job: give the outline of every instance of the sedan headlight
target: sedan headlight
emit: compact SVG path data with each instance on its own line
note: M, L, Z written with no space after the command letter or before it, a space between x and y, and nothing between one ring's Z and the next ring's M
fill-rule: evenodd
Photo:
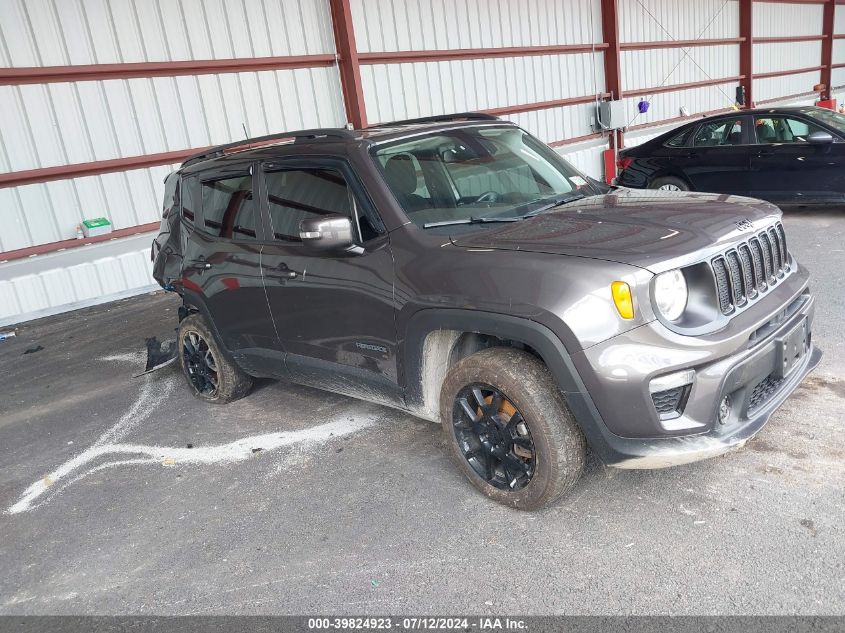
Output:
M677 269L659 274L655 279L653 288L654 300L659 311L666 320L675 321L682 315L686 307L689 294L687 284L683 273Z

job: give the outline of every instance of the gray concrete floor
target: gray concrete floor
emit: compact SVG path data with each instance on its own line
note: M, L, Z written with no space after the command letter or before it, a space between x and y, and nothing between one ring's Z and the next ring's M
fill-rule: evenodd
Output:
M845 614L845 451L841 440L845 399L845 298L845 211L790 211L785 220L793 253L813 271L819 306L814 338L827 354L822 364L745 449L711 461L654 472L610 472L593 461L573 494L545 511L528 515L500 507L477 494L448 460L436 426L384 408L305 388L268 382L244 400L222 408L194 401L176 371L163 370L142 378L131 377L144 367L144 337L173 338L176 301L159 293L22 325L17 338L0 343L0 590L0 614L392 613L637 614ZM253 454L251 448L268 445L267 433L280 445Z

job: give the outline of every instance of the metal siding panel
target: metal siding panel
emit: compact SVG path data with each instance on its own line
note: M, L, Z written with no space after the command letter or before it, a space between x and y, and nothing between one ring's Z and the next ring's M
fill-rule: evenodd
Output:
M820 71L813 71L813 72L769 78L757 79L754 80L754 92L756 101L762 101L781 97L792 94L798 94L812 91L813 86L820 82Z
M753 60L754 73L762 73L813 67L821 64L821 42L817 41L807 42L775 43L754 43ZM755 100L761 100L760 96L755 94Z
M739 47L735 45L720 45L714 46L622 51L621 57L623 86L625 90L633 90L735 76L739 75Z
M753 6L753 37L782 37L816 35L821 34L823 18L823 6L819 4L802 4L755 2Z
M357 44L359 52L390 52L404 50L429 50L581 44L601 41L600 0L569 0L565 3L553 0L352 0L352 12Z
M836 4L835 14L834 33L837 34L845 34L845 5Z
M839 39L833 41L833 47L832 56L834 64L845 63L845 39Z
M845 87L845 68L835 68L832 72L831 82L834 87L839 88Z
M628 126L661 121L678 117L682 106L686 107L690 115L709 111L729 108L733 105L735 90L738 83L735 82L656 94L649 99L650 107L647 113L643 114L639 113L638 108L639 97L633 97L625 98L625 111L629 113Z
M619 0L620 39L624 42L660 41L680 39L713 39L739 37L739 10L737 2L727 2L723 0L695 0L695 2L671 0Z
M387 121L454 111L467 111L533 103L594 94L603 90L604 78L599 54L595 55L596 63L592 63L593 53L535 56L497 59L459 60L374 65L362 67L362 81L369 118L373 121ZM437 92L433 91L430 80L431 76L436 76ZM439 104L434 97L437 94L441 95Z

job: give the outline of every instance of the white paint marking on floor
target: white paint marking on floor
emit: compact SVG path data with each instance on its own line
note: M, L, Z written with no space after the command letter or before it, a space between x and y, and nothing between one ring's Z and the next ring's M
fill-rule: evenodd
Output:
M177 381L172 378L164 381L153 382L149 380L143 385L139 396L127 412L88 449L63 464L28 487L18 501L5 510L7 514L15 514L28 511L38 507L69 486L93 473L115 466L137 464L192 465L231 463L245 460L259 453L271 452L287 446L317 444L364 429L376 423L380 416L371 412L362 412L350 418L350 411L344 411L336 420L313 427L295 431L271 433L252 436L221 445L191 448L122 443L116 442L149 416L173 389ZM91 466L68 481L69 477L103 456L121 456L119 460ZM48 498L34 503L48 491L52 493Z
M145 350L140 350L133 352L121 353L103 356L98 358L99 361L110 362L144 363L147 353Z

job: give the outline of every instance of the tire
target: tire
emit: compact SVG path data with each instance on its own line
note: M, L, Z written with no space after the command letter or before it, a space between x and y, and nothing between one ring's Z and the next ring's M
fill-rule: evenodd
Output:
M691 191L690 186L683 180L679 178L670 176L656 178L652 181L649 188L656 190L681 191Z
M210 403L223 404L240 399L249 393L253 385L253 379L239 368L228 355L222 351L210 329L201 315L192 313L179 324L177 339L177 351L181 367L187 383L195 397Z
M495 501L522 510L536 510L551 503L570 491L582 474L586 458L586 442L551 374L544 364L532 355L516 349L499 347L485 349L461 360L450 369L441 388L440 408L443 432L451 454L461 470L476 488ZM493 406L495 394L485 395L490 387L505 399L497 407ZM515 457L531 472L520 472L520 466L513 467ZM478 389L486 405L484 412L474 389ZM491 418L498 429L476 433L479 428L490 429ZM524 427L512 424L518 415L524 423ZM481 420L472 423L470 413ZM506 449L509 441L513 441L511 450ZM486 464L481 452L488 457ZM534 449L526 448L530 442Z

